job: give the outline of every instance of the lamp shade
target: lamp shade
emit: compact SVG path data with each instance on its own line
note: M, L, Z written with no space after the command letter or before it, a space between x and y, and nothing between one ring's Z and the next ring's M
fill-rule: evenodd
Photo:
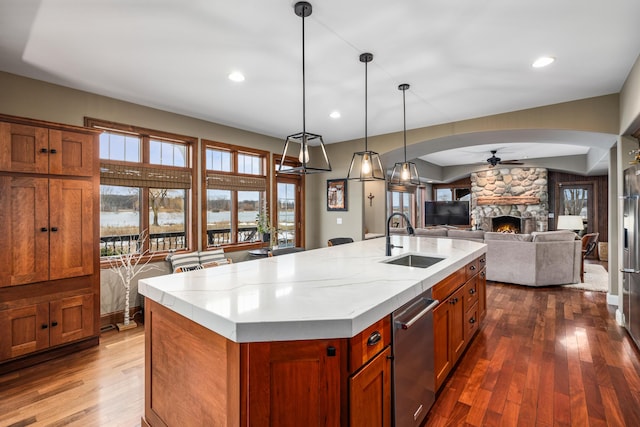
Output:
M559 215L558 217L557 230L567 230L580 231L584 229L584 226L582 217L578 215Z

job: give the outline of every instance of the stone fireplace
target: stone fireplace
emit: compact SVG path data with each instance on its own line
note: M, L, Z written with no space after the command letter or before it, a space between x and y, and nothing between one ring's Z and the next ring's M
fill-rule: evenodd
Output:
M543 168L513 167L498 167L471 173L471 216L472 225L479 229L487 231L496 231L496 226L503 226L502 232L529 233L536 231L546 231L548 208L547 169Z

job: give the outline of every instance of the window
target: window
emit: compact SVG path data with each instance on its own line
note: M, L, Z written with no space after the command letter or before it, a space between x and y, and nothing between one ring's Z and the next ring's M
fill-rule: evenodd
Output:
M125 252L138 251L155 253L194 248L190 239L194 225L191 193L193 177L193 147L197 140L193 138L93 119L85 118L85 125L105 130L100 137L100 217L101 255L105 256ZM150 238L144 242L139 242L140 234L147 229Z
M257 231L256 218L262 207L268 208L268 169L267 164L268 152L203 140L203 156L205 160L204 193L203 223L207 225L202 248L217 246L245 246L255 244L262 238Z
M414 194L409 192L392 191L388 191L389 199L389 206L390 210L389 214L396 212L404 213L410 220L415 225L414 211L413 206ZM394 227L406 227L407 225L405 220L401 217L394 217L391 225Z

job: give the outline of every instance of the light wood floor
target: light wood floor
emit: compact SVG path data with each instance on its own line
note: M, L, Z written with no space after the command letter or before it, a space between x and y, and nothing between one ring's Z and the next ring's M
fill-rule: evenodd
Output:
M140 327L124 332L111 331L103 332L99 346L81 351L71 356L64 357L0 376L0 426L104 426L124 427L139 426L144 409L144 327Z
M539 289L493 283L488 283L488 314L483 327L443 389L429 415L427 426L605 426L640 426L640 356L623 329L615 324L613 310L606 305L606 295L556 287ZM0 377L0 426L139 426L143 409L144 381L143 376L144 332L140 328L124 332L109 331L102 334L100 346Z

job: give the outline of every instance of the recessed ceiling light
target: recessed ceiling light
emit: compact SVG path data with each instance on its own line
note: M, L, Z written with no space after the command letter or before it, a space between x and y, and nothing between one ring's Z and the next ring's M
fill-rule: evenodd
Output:
M241 82L245 80L245 76L242 73L238 72L233 72L228 75L229 80L236 82Z
M335 111L331 112L329 116L334 119L340 118L341 116L340 112L338 111Z
M532 67L536 68L540 68L545 67L549 65L555 61L555 57L546 56L544 56L537 59L533 62Z

